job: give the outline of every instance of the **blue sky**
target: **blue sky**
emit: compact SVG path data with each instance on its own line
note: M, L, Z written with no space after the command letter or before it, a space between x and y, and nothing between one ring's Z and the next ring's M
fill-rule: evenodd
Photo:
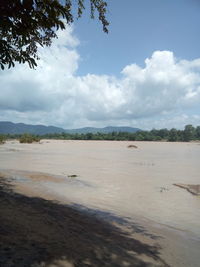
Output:
M0 120L36 124L54 125L66 128L76 128L89 126L102 127L110 125L117 126L131 126L143 129L162 128L182 128L187 124L200 125L200 5L199 0L108 0L108 20L110 21L109 34L104 33L98 20L90 20L88 9L84 14L82 18L70 26L66 26L66 31L58 31L58 39L54 40L51 47L45 48L39 48L40 61L36 70L30 70L27 65L17 65L12 69L0 71Z
M118 75L123 67L129 64L134 63L144 66L144 60L157 50L166 50L173 51L177 58L192 60L200 56L200 2L197 0L157 0L110 0L108 3L108 19L110 23L108 36L102 32L101 25L97 21L91 21L88 16L88 12L84 14L83 18L75 23L75 33L78 37L81 43L78 49L82 58L79 67L78 74L83 75L89 73Z

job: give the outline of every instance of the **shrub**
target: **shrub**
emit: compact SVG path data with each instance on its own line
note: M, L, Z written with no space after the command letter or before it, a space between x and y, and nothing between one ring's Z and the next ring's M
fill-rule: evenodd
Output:
M22 143L28 143L39 142L40 140L41 139L37 136L32 135L27 133L24 134L20 136L22 137L19 138L19 142Z
M4 144L5 142L5 137L2 135L0 135L0 144Z

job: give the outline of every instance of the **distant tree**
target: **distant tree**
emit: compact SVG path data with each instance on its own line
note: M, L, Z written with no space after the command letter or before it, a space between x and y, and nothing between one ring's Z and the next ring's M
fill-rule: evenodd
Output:
M0 144L4 144L5 142L5 138L6 140L5 136L0 134Z
M0 133L0 140L13 139L19 139L23 142L32 142L39 141L41 137L43 139L78 140L108 140L125 141L123 140L132 141L162 141L160 140L167 141L188 141L196 139L200 141L200 126L194 127L191 125L186 125L184 130L178 130L174 128L170 130L165 129L157 130L154 129L150 131L139 131L134 133L126 132L113 132L103 133L99 132L95 133L64 133L66 132L58 133L54 133L37 136L36 135L26 134L18 135L20 134L14 134L8 135L10 134L2 135Z
M135 140L136 136L135 138L136 134L134 133L130 133L129 136L129 141L135 141Z
M188 141L186 142L193 140L195 136L195 128L191 125L186 125L184 131L183 130L183 135L184 141Z
M196 129L196 138L199 139L200 139L200 126L197 126Z
M92 140L93 138L93 134L91 133L86 133L85 136L86 140Z
M36 60L38 60L38 45L43 46L50 46L53 38L57 37L56 32L59 29L65 29L64 18L69 25L74 21L74 17L80 18L85 8L85 0L7 0L0 0L0 66L3 70L5 66L14 67L16 62L21 63L28 63L30 68L37 66ZM90 5L90 15L93 20L95 15L95 11L97 11L99 20L100 20L103 26L103 31L107 33L109 24L105 17L107 5L106 1L102 0L87 0ZM77 12L74 16L73 11L76 7Z
M158 135L162 138L160 139L167 139L169 134L169 133L168 129L164 128L166 129L161 129L158 131Z
M153 129L150 131L151 135L155 136L158 135L159 131L160 130Z
M138 141L144 141L144 135L143 137L142 132L141 132L137 135L136 136L135 140Z
M178 137L177 130L174 128L172 128L169 132L168 141L173 142L178 141Z

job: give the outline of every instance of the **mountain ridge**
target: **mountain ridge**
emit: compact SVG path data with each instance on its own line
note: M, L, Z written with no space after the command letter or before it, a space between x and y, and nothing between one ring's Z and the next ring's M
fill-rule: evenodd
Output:
M135 133L133 132L141 131L141 129L127 126L108 126L100 128L92 127L86 127L74 129L66 129L59 127L54 126L36 125L21 123L15 123L8 121L0 121L0 134L20 134L27 133L39 135L58 133L62 133L63 132L71 134L80 133L78 134L94 133L101 132L99 133L120 132L130 132Z

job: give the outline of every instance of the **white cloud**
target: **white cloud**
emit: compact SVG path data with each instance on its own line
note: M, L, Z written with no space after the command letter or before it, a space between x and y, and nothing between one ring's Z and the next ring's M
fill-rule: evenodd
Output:
M176 59L172 52L168 51L155 51L151 57L145 60L145 67L143 68L135 64L129 65L123 68L121 78L112 77L107 75L101 75L89 74L85 76L77 76L76 72L80 58L76 48L79 42L73 34L73 29L68 26L66 30L58 33L59 38L55 40L50 48L40 48L40 59L37 70L30 70L27 66L21 65L17 65L13 70L0 71L0 120L21 121L27 123L41 123L49 125L58 125L66 128L88 126L92 125L96 126L115 125L130 125L145 128L150 128L173 127L177 125L181 127L185 124L191 122L195 124L200 124L200 113L199 109L200 99L200 59L189 61Z

